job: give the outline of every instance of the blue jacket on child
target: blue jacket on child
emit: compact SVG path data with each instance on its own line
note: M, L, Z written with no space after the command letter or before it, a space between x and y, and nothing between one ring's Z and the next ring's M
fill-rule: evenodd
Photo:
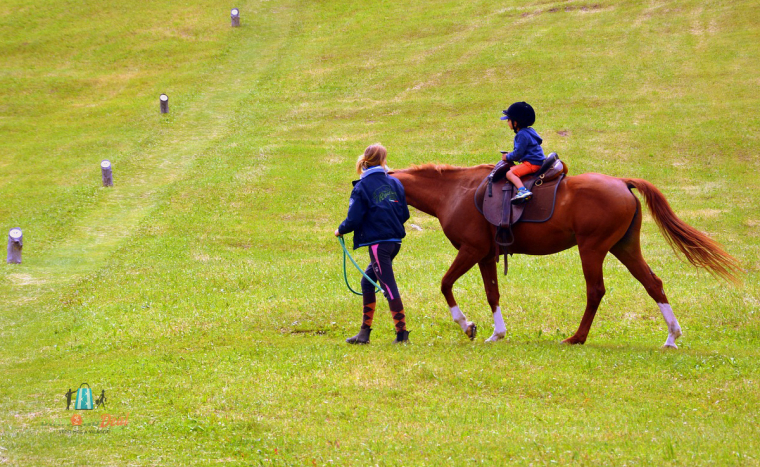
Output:
M528 162L534 165L542 165L545 159L545 156L541 147L542 139L532 127L520 129L515 136L514 143L514 150L506 156L506 161L521 162Z
M354 187L350 197L348 215L338 228L338 232L342 235L354 231L354 249L382 242L400 242L405 235L405 230L403 225L410 217L403 186L399 180L387 174L383 167L377 166L364 171L361 176L360 180L354 182Z

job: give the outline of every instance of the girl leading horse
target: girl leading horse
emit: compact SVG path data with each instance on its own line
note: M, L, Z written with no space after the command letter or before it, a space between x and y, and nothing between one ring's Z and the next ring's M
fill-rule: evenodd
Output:
M603 274L603 262L608 253L612 253L644 287L657 304L668 327L668 335L664 347L677 348L676 341L681 335L681 329L665 294L662 282L649 267L643 258L640 247L641 205L630 189L636 188L645 199L653 217L663 234L675 251L682 253L691 264L733 282L738 282L739 263L714 241L678 218L661 192L653 184L641 179L618 178L590 173L563 178L559 187L553 216L545 223L518 223L513 227L514 239L509 251L518 254L541 255L554 254L577 245L586 282L587 304L579 327L575 334L562 342L570 344L583 344L586 340L600 302L605 293ZM475 265L479 266L494 319L494 333L486 342L495 342L505 337L506 331L500 308L496 261L499 253L494 242L495 229L478 211L473 201L476 190L493 169L493 165L482 165L466 168L429 164L391 172L404 186L408 204L439 219L445 235L459 252L442 280L441 289L454 319L471 339L475 335L475 327L460 310L452 292L454 283Z

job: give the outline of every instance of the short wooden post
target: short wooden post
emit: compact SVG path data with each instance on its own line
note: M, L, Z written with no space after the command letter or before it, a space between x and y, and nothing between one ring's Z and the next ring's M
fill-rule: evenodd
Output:
M233 8L231 11L231 23L232 27L239 27L240 25L240 13L238 8Z
M113 187L113 182L112 167L110 161L104 160L100 163L102 175L102 182L104 187Z
M168 105L169 103L169 99L167 95L165 94L161 94L160 97L160 110L162 114L164 114L169 113L169 109Z
M20 264L22 261L21 257L21 253L23 245L23 236L22 232L20 228L12 228L9 233L7 253L8 251L7 263L12 264L10 263Z

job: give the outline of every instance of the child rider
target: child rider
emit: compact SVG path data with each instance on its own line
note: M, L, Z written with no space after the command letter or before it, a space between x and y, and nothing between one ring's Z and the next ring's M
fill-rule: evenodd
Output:
M520 177L537 172L541 167L545 159L541 145L543 140L531 126L535 123L535 113L533 108L525 102L516 102L503 112L502 120L507 120L509 126L516 134L514 140L514 151L502 154L502 160L495 169L510 161L517 163L508 171L506 178L519 189L517 193L512 199L513 202L524 202L531 197L532 193L525 188Z

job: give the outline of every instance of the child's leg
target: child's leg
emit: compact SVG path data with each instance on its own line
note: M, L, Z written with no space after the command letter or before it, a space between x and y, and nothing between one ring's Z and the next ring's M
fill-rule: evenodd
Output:
M406 331L406 325L404 309L395 279L392 265L392 261L400 250L400 244L394 243L381 243L369 246L370 256L375 275L378 279L381 286L387 295L389 305L397 332Z
M507 172L506 176L509 181L515 186L519 189L524 187L524 185L521 180L519 176L514 173L513 172L511 168L510 171Z

